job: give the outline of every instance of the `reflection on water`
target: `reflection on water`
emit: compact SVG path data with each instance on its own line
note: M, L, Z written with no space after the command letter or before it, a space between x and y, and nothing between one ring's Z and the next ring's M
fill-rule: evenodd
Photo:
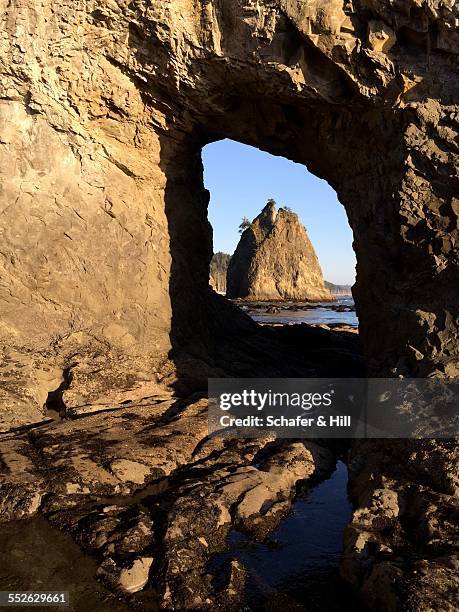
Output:
M351 518L352 509L347 493L347 470L344 463L340 462L331 478L321 483L311 490L298 496L289 515L284 519L267 543L253 543L242 533L232 532L230 539L230 551L216 556L209 569L215 573L228 559L237 558L249 571L247 590L246 609L281 610L298 610L316 612L337 612L350 607L356 612L362 609L339 578L338 567L342 548L344 528Z
M358 319L355 311L336 311L335 307L354 308L354 303L352 297L348 296L342 296L337 298L337 302L330 302L313 305L309 308L301 310L282 309L282 303L277 304L281 309L279 313L269 313L262 311L267 309L247 310L248 314L256 321L262 323L273 323L292 324L306 323L315 325L322 324L332 325L343 324L358 328Z
M347 469L341 461L332 476L309 491L299 494L289 514L266 543L255 543L239 532L231 532L228 551L214 556L208 568L215 576L229 558L238 558L249 572L245 605L245 610L298 610L312 612L337 612L352 607L353 612L363 610L338 577L338 567L342 546L343 530L351 515L351 506L347 494ZM0 526L0 590L37 590L68 591L70 595L70 607L64 609L76 612L124 612L130 610L159 611L157 595L151 588L134 596L118 599L94 578L98 562L83 553L70 537L53 527L41 516L32 519L7 523Z

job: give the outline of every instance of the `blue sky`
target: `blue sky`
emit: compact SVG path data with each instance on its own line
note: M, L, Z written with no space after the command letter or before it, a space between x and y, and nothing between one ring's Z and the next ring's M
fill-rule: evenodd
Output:
M352 247L352 235L344 208L339 202L335 192L326 181L319 179L307 171L306 167L283 158L270 155L255 148L226 139L206 146L203 151L205 187L211 192L209 218L214 230L214 251L233 253L239 239L238 228L242 218L246 216L251 220L257 216L269 198L274 198L279 206L286 205L296 212L305 226L318 256L326 280L338 284L352 284L355 279L355 257Z

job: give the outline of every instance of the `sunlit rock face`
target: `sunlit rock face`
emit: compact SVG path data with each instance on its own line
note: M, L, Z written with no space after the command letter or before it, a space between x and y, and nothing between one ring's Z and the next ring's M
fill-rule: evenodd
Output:
M222 252L218 252L214 254L210 263L209 278L209 285L217 292L224 295L226 294L226 288L227 270L231 256L231 255Z
M269 202L262 211L244 231L234 254L230 261L227 276L227 296L231 298L241 298L265 300L281 300L285 299L318 301L334 299L325 287L321 269L314 249L304 227L295 213L282 208L277 210L274 202Z

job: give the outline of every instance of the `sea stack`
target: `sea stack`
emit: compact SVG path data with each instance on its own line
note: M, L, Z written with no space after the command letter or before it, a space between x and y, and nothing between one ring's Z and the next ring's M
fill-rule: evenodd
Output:
M277 210L275 202L270 199L261 212L243 232L237 247L228 267L227 278L227 297L254 300L305 300L311 301L334 300L332 294L325 286L322 273L316 253L304 227L295 213L283 208Z

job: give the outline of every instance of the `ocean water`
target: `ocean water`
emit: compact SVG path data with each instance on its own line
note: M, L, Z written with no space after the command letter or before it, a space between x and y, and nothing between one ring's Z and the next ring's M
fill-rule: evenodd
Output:
M242 306L245 311L257 322L266 323L296 324L300 323L333 325L344 324L357 328L359 323L355 310L348 312L340 312L335 310L336 306L354 308L354 302L352 296L339 296L336 302L325 302L314 304L310 304L306 309L291 310L286 307L294 303L288 302L282 302L275 305L282 310L278 313L267 313L268 303L265 308L257 309L253 309Z
M237 530L230 533L228 550L213 557L207 570L217 576L230 559L238 558L248 571L248 579L243 610L288 610L308 612L341 612L348 609L358 612L364 612L352 593L339 577L338 568L342 548L344 528L351 517L352 509L347 492L347 470L344 463L338 462L336 470L330 478L298 494L290 511L266 542L256 543ZM53 527L41 516L29 520L15 521L0 526L0 590L64 590L70 592L70 611L125 612L136 610L155 612L160 609L156 592L151 587L132 597L118 599L95 579L97 564L95 560L82 552L69 536Z
M352 515L352 508L347 491L347 469L345 464L339 460L336 470L329 479L298 495L289 514L285 517L267 542L257 543L250 540L245 534L235 531L230 534L230 547L228 551L216 556L208 568L215 574L230 559L237 558L249 571L244 610L294 610L310 612L341 612L345 609L361 612L362 608L346 585L339 577L338 568L343 546L343 535L345 527Z

